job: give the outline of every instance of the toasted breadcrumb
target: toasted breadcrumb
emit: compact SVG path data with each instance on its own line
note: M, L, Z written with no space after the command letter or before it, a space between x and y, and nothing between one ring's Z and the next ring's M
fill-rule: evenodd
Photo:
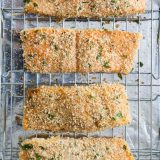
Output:
M111 16L123 16L135 14L142 13L145 11L146 0L84 0L70 0L68 1L64 0L29 0L28 3L25 3L25 11L29 13L33 13L42 15L46 15L58 17L59 19L68 18L82 17L97 18L97 17L104 18Z
M55 131L78 132L86 132L97 131L124 125L130 123L131 119L129 112L127 97L124 86L117 84L100 84L102 85L79 86L41 86L37 88L33 89L28 89L26 96L26 103L24 108L23 123L23 128L26 130L40 130Z
M141 36L139 33L132 33L121 31L115 30L117 31L99 30L92 29L82 30L65 29L43 28L37 28L35 29L29 29L21 31L21 38L23 42L24 53L23 54L25 61L25 66L27 71L34 72L45 73L60 72L67 73L78 72L82 73L95 72L103 72L128 74L132 69L135 55L138 49Z
M134 159L128 147L127 143L123 139L119 138L104 138L106 137L100 138L77 138L79 139L69 138L52 137L47 139L40 138L36 138L25 140L21 145L21 149L19 155L20 160L36 159L40 160L92 160L96 159L103 160L134 160Z

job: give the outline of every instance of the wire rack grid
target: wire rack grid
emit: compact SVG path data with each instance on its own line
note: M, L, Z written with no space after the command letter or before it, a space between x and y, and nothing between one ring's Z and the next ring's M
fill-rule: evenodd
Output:
M9 0L5 1L1 0L1 7L2 18L1 23L2 46L1 63L1 111L0 118L2 123L0 123L1 128L0 139L1 144L0 151L3 159L18 159L18 142L22 137L27 138L29 135L43 133L45 132L23 132L21 124L22 114L21 110L25 101L25 92L26 88L43 84L48 85L84 85L93 83L112 82L118 81L125 85L127 91L132 112L133 120L132 124L129 126L116 128L108 131L92 133L85 133L86 136L98 135L99 136L122 136L127 140L134 155L137 160L160 160L160 147L159 130L160 126L156 125L156 122L160 124L158 106L159 102L160 72L160 63L159 46L157 42L158 37L157 33L159 20L159 15L160 11L156 8L153 0L147 1L148 8L145 14L132 17L120 18L92 19L65 19L62 23L57 23L53 17L41 17L41 16L25 14L23 10L23 2L20 0ZM35 74L26 72L23 66L22 50L19 38L19 31L25 28L42 27L40 26L71 28L79 29L80 28L97 28L118 29L135 32L140 32L145 35L138 53L133 71L127 76L123 76L123 80L114 74L96 73L89 73L85 75L76 73L70 74L59 74L55 73L51 74ZM50 135L59 135L63 136L65 133L46 133ZM71 133L75 136L79 135L81 133ZM145 133L144 130L148 130Z

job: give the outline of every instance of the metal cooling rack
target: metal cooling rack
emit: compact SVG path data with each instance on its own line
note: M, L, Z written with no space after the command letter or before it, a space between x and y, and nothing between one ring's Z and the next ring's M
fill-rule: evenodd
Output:
M118 81L125 85L128 95L133 118L133 123L129 126L116 128L108 131L92 133L86 133L87 136L97 135L100 136L122 136L127 140L134 155L136 160L160 160L160 132L160 125L155 127L155 123L160 124L160 110L158 110L160 93L160 59L159 46L157 42L158 37L157 30L158 32L159 16L160 12L153 0L148 0L147 4L148 6L145 14L132 17L122 18L90 19L67 19L60 23L56 23L54 17L42 17L26 14L23 11L23 4L22 0L1 0L1 13L2 17L1 24L1 35L2 43L1 41L2 51L0 56L1 64L1 82L0 86L1 88L0 133L0 152L2 159L7 160L9 159L14 160L18 159L18 142L21 137L27 138L31 134L45 133L43 132L23 132L21 124L22 112L18 110L22 109L25 99L25 91L27 87L36 86L43 84L48 85L75 85L73 84L81 85L85 85L93 83L112 82ZM35 74L26 72L23 68L22 48L21 48L19 36L19 31L25 28L42 27L40 26L72 28L97 28L118 29L135 32L141 32L144 36L135 63L133 71L127 76L123 76L121 80L116 74L92 73L84 75L76 73L70 74ZM64 135L64 133L46 133L50 135ZM147 137L143 136L143 130L147 129ZM72 136L77 136L79 133L73 133ZM139 65L142 61L143 67Z

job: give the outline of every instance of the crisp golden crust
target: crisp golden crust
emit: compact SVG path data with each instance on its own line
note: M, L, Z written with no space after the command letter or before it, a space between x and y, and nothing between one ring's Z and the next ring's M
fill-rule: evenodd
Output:
M22 146L19 155L20 160L27 160L32 158L35 159L38 157L43 160L54 160L52 159L61 160L73 160L77 159L78 160L82 159L87 160L99 159L108 160L134 160L134 159L128 147L127 143L123 139L119 138L104 138L106 137L100 138L78 138L80 139L68 138L52 137L47 139L39 138L34 138L30 140L26 140L20 145Z
M82 30L64 29L42 28L36 29L28 29L21 32L21 38L23 42L25 65L26 69L31 72L38 72L42 73L55 72L61 72L65 73L77 72L83 73L92 72L111 72L118 73L127 74L131 71L133 64L135 55L139 46L139 42L141 35L137 33L132 33L121 31L115 30L117 31L99 30L92 29Z
M111 16L123 16L135 14L139 13L143 13L145 10L146 0L84 0L68 0L70 1L62 0L30 0L29 3L25 3L25 11L29 13L36 13L36 14L53 16L57 17L61 19L65 18L84 17L95 18L99 17L104 18Z
M61 29L44 28L41 28L37 29L29 29L22 32L21 33L21 38L24 43L24 51L23 55L25 60L25 67L26 67L28 71L35 72L39 72L43 73L48 72L76 72L76 53L75 55L76 49L76 34L73 30Z
M131 70L133 66L134 58L138 48L139 44L140 35L137 33L132 33L120 31L96 30L82 30L84 31L79 31L77 34L77 68L78 72L110 72L128 74Z
M124 125L128 124L131 120L128 104L127 97L125 90L123 86L119 84L101 84L103 85L79 86L69 86L71 87L63 86L41 86L35 89L28 89L27 93L26 102L24 109L23 122L23 128L26 130L41 130L54 131L77 132L84 132L97 131Z

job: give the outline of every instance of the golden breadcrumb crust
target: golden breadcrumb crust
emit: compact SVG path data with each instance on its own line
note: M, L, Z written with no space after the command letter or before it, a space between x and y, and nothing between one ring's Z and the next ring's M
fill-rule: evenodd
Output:
M79 139L72 138L68 138L52 137L47 139L41 138L36 138L25 140L21 145L21 147L19 155L20 160L36 159L47 160L92 160L96 159L103 160L134 160L134 159L129 148L128 147L127 143L121 138L108 138L104 137L100 138L77 138Z
M103 72L128 74L132 69L135 55L138 49L139 45L140 38L143 37L138 33L132 33L121 31L115 30L117 31L99 30L92 29L82 30L65 29L43 28L38 28L34 29L29 29L21 31L21 39L23 43L25 66L28 71L33 72L45 73L60 72L67 73L78 72L82 73L93 72Z
M33 13L43 15L47 15L57 17L60 19L67 18L84 17L95 18L99 17L101 18L105 18L111 16L123 16L135 14L144 12L146 7L146 0L68 0L70 1L64 0L29 0L29 2L25 4L25 11L28 13Z
M117 84L98 84L100 85L80 86L41 86L37 88L33 89L28 89L26 96L26 103L24 108L23 121L23 128L26 130L45 130L50 131L81 132L86 132L97 131L112 128L130 123L131 119L129 112L127 97L124 86Z

